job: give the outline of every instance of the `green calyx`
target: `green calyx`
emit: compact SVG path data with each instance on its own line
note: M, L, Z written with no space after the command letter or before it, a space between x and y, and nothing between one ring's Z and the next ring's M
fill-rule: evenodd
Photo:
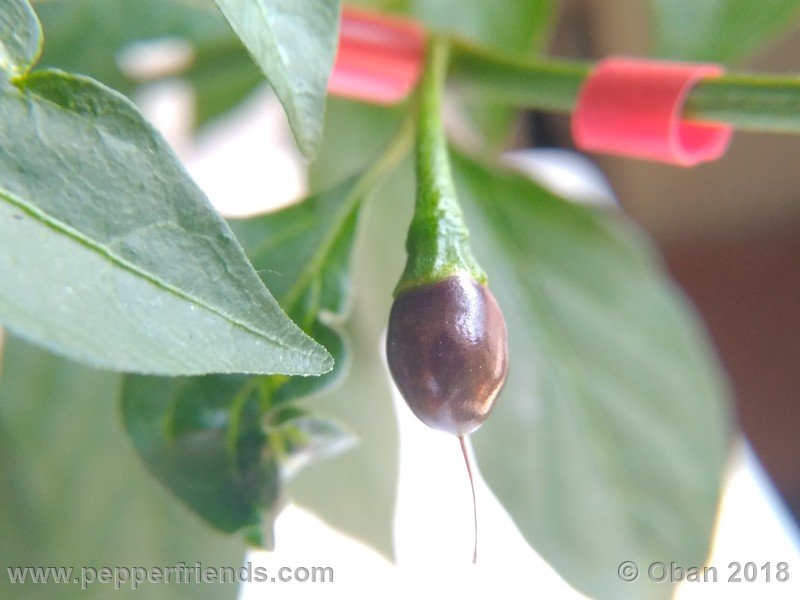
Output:
M441 118L441 99L443 95L448 56L447 42L433 37L429 43L425 68L419 92L419 108L416 150L417 191L415 212L410 226L406 243L407 259L405 269L395 290L395 295L404 290L442 280L466 272L481 284L486 284L486 275L473 256L469 243L469 236L455 191L449 163L446 139Z

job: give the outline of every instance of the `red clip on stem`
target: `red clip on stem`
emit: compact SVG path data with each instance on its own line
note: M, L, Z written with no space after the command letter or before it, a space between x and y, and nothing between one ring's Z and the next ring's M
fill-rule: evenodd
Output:
M414 21L393 17L389 17L345 7L342 15L338 53L328 85L328 90L331 94L379 104L391 104L404 100L414 88L421 73L425 49L425 33L421 26Z
M692 166L722 157L728 148L733 131L730 126L722 124L704 124L684 121L682 117L683 106L690 91L701 79L721 76L724 71L720 65L675 63L639 59L609 58L598 64L582 87L572 119L573 138L579 149L653 160L684 166Z

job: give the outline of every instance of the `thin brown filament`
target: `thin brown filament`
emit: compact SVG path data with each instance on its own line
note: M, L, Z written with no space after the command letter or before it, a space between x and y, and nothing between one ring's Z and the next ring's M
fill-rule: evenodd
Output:
M474 545L472 563L477 564L478 532L478 528L477 505L475 487L469 454L466 445L466 437L463 435L458 436L468 475L472 493L474 525Z

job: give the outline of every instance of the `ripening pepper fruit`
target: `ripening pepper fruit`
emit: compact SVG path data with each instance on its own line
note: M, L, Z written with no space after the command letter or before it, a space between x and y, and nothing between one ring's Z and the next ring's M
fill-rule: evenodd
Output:
M389 320L386 351L391 374L406 402L417 417L429 426L460 436L468 435L480 426L490 413L505 380L508 362L507 335L502 312L487 285L487 278L472 254L468 234L452 181L440 111L448 49L443 41L432 40L421 85L416 153L417 191L415 211L406 242L407 264L398 284Z
M414 414L427 425L458 436L472 487L475 534L473 562L477 561L477 503L466 438L486 420L493 408L506 378L508 363L507 331L501 311L487 284L487 277L472 255L468 234L452 180L440 110L447 60L447 45L443 40L431 39L429 43L424 72L420 87L416 155L417 189L415 210L406 241L407 263L396 289L388 326L386 349L390 372L401 394Z
M508 359L506 328L500 308L487 286L477 281L467 273L404 290L397 295L390 314L387 342L387 355L392 376L410 408L419 419L429 426L459 436L468 435L479 427L489 415L506 377Z

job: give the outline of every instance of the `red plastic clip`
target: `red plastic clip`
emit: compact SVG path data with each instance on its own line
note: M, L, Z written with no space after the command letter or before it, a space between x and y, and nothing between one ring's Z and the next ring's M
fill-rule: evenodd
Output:
M693 64L623 58L609 58L598 64L582 87L572 119L572 130L574 141L579 149L659 161L684 166L692 166L722 157L728 148L733 132L732 127L724 124L708 124L684 121L682 117L683 106L690 91L701 79L717 77L723 74L723 67L715 64Z
M345 7L342 15L338 53L328 85L329 93L363 101L381 104L390 104L402 101L410 94L419 79L424 59L426 37L422 26L411 20L385 16Z

